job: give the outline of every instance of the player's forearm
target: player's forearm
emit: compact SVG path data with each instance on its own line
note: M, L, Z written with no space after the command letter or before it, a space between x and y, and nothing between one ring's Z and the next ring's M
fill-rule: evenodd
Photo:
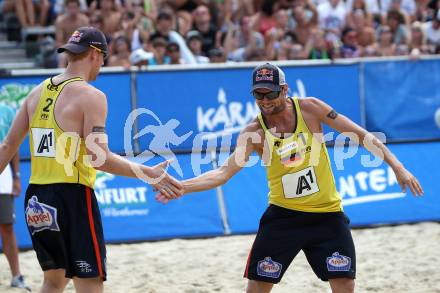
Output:
M363 142L364 147L374 155L377 157L383 158L384 161L394 170L403 167L402 163L397 159L394 155L378 138L374 137L374 135L370 133L367 133L361 141Z
M149 171L149 167L138 164L130 161L116 154L109 152L105 161L102 165L94 167L98 170L117 175L127 177L138 178L142 176L148 176Z
M189 193L202 191L211 189L221 185L227 182L227 178L224 175L220 170L221 169L217 169L205 173L197 177L190 179L182 181L184 188L184 192L185 194Z
M7 165L11 162L12 158L16 152L11 146L5 143L1 143L3 144L0 144L0 174L5 169Z
M19 152L16 152L13 156L11 162L11 166L14 178L19 172Z

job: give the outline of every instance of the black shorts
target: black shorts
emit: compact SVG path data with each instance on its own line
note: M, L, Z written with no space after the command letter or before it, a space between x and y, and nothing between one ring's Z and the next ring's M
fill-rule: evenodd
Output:
M310 213L291 210L272 205L270 205L262 216L256 238L249 255L244 277L249 279L273 283L278 283L292 261L301 249L303 250L315 274L324 281L335 278L355 278L356 262L354 245L349 227L349 221L343 212L317 213Z
M41 267L43 271L54 269L65 269L67 278L88 278L99 277L106 281L106 250L104 240L102 224L99 209L93 189L80 184L63 183L42 185L30 184L26 192L25 203L25 216L32 243Z

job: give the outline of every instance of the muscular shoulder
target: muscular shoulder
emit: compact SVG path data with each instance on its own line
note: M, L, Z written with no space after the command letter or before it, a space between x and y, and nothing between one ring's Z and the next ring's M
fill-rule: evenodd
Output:
M67 87L63 90L67 96L71 97L75 97L75 98L80 104L84 108L102 107L106 105L106 96L103 92L84 81L77 81L79 82L74 82L66 86Z
M314 97L309 97L305 98L302 98L298 100L302 113L316 117L321 118L328 114L328 112L332 109L326 103L319 99Z
M245 126L241 132L242 133L253 133L264 134L264 132L257 118L256 118L253 120Z

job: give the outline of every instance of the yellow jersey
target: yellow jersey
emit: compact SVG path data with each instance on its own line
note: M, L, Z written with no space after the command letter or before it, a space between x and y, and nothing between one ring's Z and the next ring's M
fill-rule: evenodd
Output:
M78 77L66 80L56 85L52 82L51 77L43 82L41 95L30 124L30 142L31 164L31 172L30 183L35 184L70 183L78 183L93 188L96 175L96 171L90 164L85 145L85 140L75 133L63 131L59 126L54 115L54 109L58 98L64 87L69 83L83 80Z
M265 137L269 147L270 160L266 166L266 170L269 187L269 203L289 209L307 212L337 212L342 211L341 199L336 189L335 183L327 150L324 142L321 142L319 138L314 136L308 128L303 118L297 97L292 99L296 116L296 129L290 136L283 138L275 136L266 126L261 113L258 116L259 121L265 133Z

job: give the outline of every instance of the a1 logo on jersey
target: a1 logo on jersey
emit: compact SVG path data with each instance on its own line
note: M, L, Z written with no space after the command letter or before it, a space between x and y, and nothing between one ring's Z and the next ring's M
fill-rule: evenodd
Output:
M31 130L33 141L33 151L35 157L50 157L54 158L56 154L55 149L55 134L54 129L46 128L32 128Z
M60 231L59 226L57 222L57 209L48 205L39 202L37 196L33 195L28 201L25 213L26 217L26 221L29 229L32 235L37 232L39 232L48 229L54 231Z
M309 167L294 173L285 174L282 178L282 182L284 194L286 198L294 198L306 196L310 195L319 191L319 187L318 187L316 175L313 167Z

